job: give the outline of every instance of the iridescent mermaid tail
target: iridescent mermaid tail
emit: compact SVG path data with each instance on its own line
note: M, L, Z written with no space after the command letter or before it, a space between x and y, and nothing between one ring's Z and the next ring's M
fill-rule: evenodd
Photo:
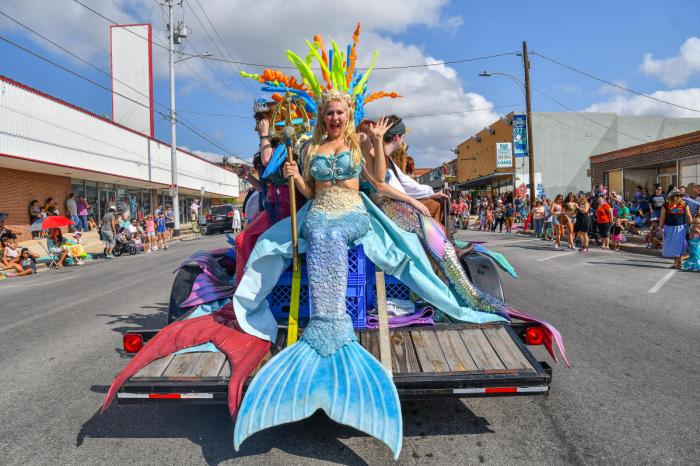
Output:
M546 346L555 361L558 360L551 343L555 342L565 362L569 366L562 337L555 327L549 323L517 309L480 290L471 283L460 263L458 256L452 243L448 241L440 224L430 217L423 216L412 207L406 203L392 199L384 198L378 204L382 211L403 229L417 234L425 248L442 270L455 293L463 303L475 310L496 313L507 318L516 318L527 321L538 323L545 327L547 337L545 341ZM492 257L503 256L481 247ZM512 268L509 263L503 257L503 262Z
M333 187L318 192L302 228L302 235L308 241L307 260L310 291L313 305L311 319L299 341L276 355L259 371L249 387L243 400L234 431L234 445L236 450L247 437L266 428L303 419L321 408L332 420L353 427L377 438L389 446L398 459L402 441L402 419L398 396L391 374L368 352L357 341L350 318L346 313L346 292L348 268L347 249L349 243L363 236L369 228L369 218L357 191Z

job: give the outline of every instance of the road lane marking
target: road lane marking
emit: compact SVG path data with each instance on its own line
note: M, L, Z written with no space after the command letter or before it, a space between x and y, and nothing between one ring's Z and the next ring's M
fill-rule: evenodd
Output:
M663 277L652 287L648 290L648 293L653 294L657 293L676 273L678 271L675 269L671 270Z
M573 252L562 253L554 255L539 259L536 260L539 262L546 261L552 259L560 257L568 256L574 254L578 253L578 251L571 251Z

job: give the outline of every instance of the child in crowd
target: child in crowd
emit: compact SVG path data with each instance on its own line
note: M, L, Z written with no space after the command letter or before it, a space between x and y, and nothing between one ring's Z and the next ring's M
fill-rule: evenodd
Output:
M620 245L623 239L623 227L620 218L617 218L611 230L611 239L616 252L620 250Z
M137 231L133 234L132 238L133 240L133 244L137 250L138 250L140 254L145 252L145 245L142 240L141 233Z
M156 219L156 228L158 247L161 249L168 249L166 242L166 221L162 210L158 215Z
M649 232L645 235L646 243L646 247L651 249L656 248L658 249L662 247L663 231L660 227L660 223L658 219L653 219L651 225Z
M38 255L32 252L27 248L22 248L18 262L23 270L15 275L20 276L35 274L37 271L36 260L38 257Z
M694 220L690 230L688 243L689 247L689 257L684 262L682 266L683 270L687 270L700 272L700 215L697 215Z
M486 228L487 216L486 207L482 206L480 207L479 218L479 231L484 231Z
M156 238L155 229L155 223L151 214L146 216L146 223L147 245L148 247L147 252L150 252L154 250Z

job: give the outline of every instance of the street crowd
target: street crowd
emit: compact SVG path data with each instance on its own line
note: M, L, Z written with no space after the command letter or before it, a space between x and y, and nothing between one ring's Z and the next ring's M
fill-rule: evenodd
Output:
M552 199L545 197L536 200L534 206L530 206L530 196L513 196L512 192L497 196L486 194L474 197L464 196L452 203L451 214L457 228L468 229L471 215L475 215L477 219L473 229L512 233L515 224L523 223L522 228L534 230L536 237L551 241L555 249L562 249L562 238L566 243L566 247L588 253L591 240L603 249L620 250L620 245L631 236L643 237L647 248L662 250L663 257L673 258L673 268L685 268L697 271L697 242L700 238L700 186L696 185L663 188L659 185L655 185L653 194L639 185L631 199L624 199L622 195L597 184L591 192L559 194Z

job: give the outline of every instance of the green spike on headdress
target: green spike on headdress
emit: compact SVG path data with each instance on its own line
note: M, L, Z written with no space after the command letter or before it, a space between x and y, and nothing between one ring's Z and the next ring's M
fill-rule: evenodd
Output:
M373 59L370 66L366 71L363 76L357 84L352 93L352 97L362 92L363 88L367 81L371 73L371 72L374 67L378 56L378 52L376 50L374 53Z
M331 40L332 45L333 49L333 63L331 64L332 68L332 80L334 83L334 87L341 91L346 92L348 87L346 83L345 75L344 62L343 56L339 48L337 43L333 40Z
M287 58L293 63L300 73L302 78L306 81L311 88L316 98L319 98L322 92L321 86L319 84L313 72L307 63L292 51L288 50L286 53Z

